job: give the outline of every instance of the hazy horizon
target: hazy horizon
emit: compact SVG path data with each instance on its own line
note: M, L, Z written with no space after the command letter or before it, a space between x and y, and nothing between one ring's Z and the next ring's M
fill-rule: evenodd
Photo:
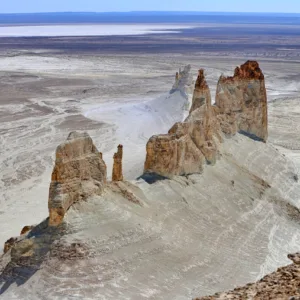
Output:
M173 0L171 4L167 1L153 0L150 2L143 2L135 0L129 0L125 1L119 0L98 3L100 2L97 0L87 0L83 1L79 0L56 0L48 1L28 0L25 2L22 0L12 0L1 4L0 13L32 13L55 12L116 12L129 12L136 11L141 12L154 11L195 12L220 12L271 13L300 13L300 2L297 0L288 0L284 1L274 0L267 0L263 1L257 0L253 0L250 2L245 2L238 0L230 0L226 1L221 0L217 0L205 2L200 2L196 0L180 1L182 0Z
M295 13L291 12L277 12L265 11L257 12L251 11L247 12L243 11L195 11L173 10L141 10L119 11L75 11L69 10L71 11L43 11L33 12L35 11L29 12L0 12L0 15L4 15L31 14L191 14L198 15L196 14L213 15L243 15L274 15L279 16L281 15L300 16L300 12Z

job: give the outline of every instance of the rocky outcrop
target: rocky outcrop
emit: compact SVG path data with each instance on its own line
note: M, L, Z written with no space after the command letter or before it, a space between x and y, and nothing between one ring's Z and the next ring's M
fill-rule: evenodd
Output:
M112 175L112 181L123 181L122 163L123 153L123 147L122 145L118 145L118 149L116 153L114 154L113 159L114 159Z
M287 255L294 263L290 265L285 267L280 268L275 272L271 274L266 276L257 282L253 284L249 284L244 287L237 288L230 292L224 293L218 293L212 296L197 298L194 300L221 300L225 299L240 300L277 300L281 299L292 300L296 300L300 299L300 292L299 288L300 284L300 254L299 253L292 255Z
M24 237L25 235L26 234L31 231L34 227L35 226L24 226L23 229L22 229L19 237L13 237L7 240L4 244L4 248L3 250L4 254L6 253L14 247L16 243L20 242Z
M253 138L266 141L267 137L267 101L264 76L257 62L248 61L240 67L236 68L234 76L225 78L222 75L218 84L215 105L211 105L211 96L209 88L204 75L204 70L200 69L198 75L193 96L192 104L189 115L184 122L177 123L169 130L168 134L162 135L158 135L151 137L146 146L147 154L144 169L144 173L153 173L168 177L175 175L184 175L192 173L197 173L202 171L204 163L214 164L218 157L218 145L222 140L224 134L230 136L240 132L245 134Z
M61 223L66 212L72 204L80 200L84 200L92 194L101 194L106 182L106 166L102 158L102 154L98 151L88 133L71 132L65 142L57 147L55 165L53 170L49 192L49 198L48 202L49 212L49 226L56 226Z
M20 235L23 235L27 233L33 229L35 227L33 226L24 226L21 231Z
M204 75L204 71L205 70L201 69L198 72L198 76L195 85L194 93L193 94L192 105L190 109L190 113L191 113L196 109L206 104L211 104L211 94Z
M204 73L200 69L193 100L194 109L191 109L189 116L185 121L177 123L169 130L168 134L162 135L158 135L151 137L146 146L147 154L144 169L144 173L155 173L164 176L170 177L174 175L187 175L193 173L198 173L202 171L204 163L215 164L218 154L218 143L222 140L219 126L214 108L211 105L211 99L209 90L204 77Z
M206 160L209 163L215 163L217 156L217 147L214 139L209 139L205 134L205 125L199 121L194 122L176 123L169 131L166 135L153 136L147 143L147 153L145 165L145 173L155 173L163 176L170 177L173 175L185 175L202 172L203 166Z
M267 99L264 76L257 62L253 61L247 61L246 63L235 69L234 76L230 77L221 76L217 85L216 98L216 105L218 108L220 122L225 133L234 134L238 131L245 134L263 141L267 141L268 133Z
M9 239L4 243L4 254L8 252L15 244L18 240L18 238L14 237L13 237Z
M176 72L175 78L175 82L171 90L170 89L170 94L172 94L178 91L185 97L188 98L188 95L191 91L192 93L193 77L190 72L191 70L191 65L188 65L184 67L183 70L179 69L179 72Z
M23 239L14 245L11 250L11 255L12 261L19 261L23 258L29 258L33 256L34 252L33 247L34 249L34 239Z

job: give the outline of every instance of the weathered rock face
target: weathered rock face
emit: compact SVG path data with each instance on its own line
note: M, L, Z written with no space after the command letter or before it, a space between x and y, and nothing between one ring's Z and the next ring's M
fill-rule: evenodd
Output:
M247 61L246 63L236 68L233 77L227 77L221 76L217 85L216 98L216 105L219 109L221 127L224 128L224 132L228 134L234 134L238 131L253 137L266 141L268 136L268 130L267 126L268 121L267 112L267 100L264 76L257 62L253 61Z
M15 244L18 240L18 238L11 238L5 242L4 247L4 253L7 253Z
M177 123L170 129L168 134L165 135L153 136L147 144L147 155L145 165L145 173L155 173L169 177L173 175L186 175L194 173L198 173L202 171L204 162L215 163L217 156L216 141L207 139L205 134L206 130L202 122L200 121L191 122Z
M115 153L113 158L114 160L112 176L112 181L123 181L122 165L123 151L123 146L119 144L117 153Z
M217 144L221 141L221 137L219 125L217 121L215 110L211 105L211 99L209 89L206 83L203 72L200 70L196 86L195 96L193 100L194 109L191 109L190 114L184 122L177 123L169 130L168 134L162 135L158 135L151 137L147 144L147 154L144 169L145 173L154 173L169 177L173 175L184 175L201 172L203 168L203 163L215 164L218 155Z
M66 142L57 147L55 165L52 174L52 180L50 185L48 205L49 209L49 226L56 226L61 223L65 214L71 205L79 200L83 200L93 194L99 194L103 191L104 185L106 182L106 165L102 159L102 155L94 145L92 140L87 133L71 132L68 137Z
M196 109L206 104L210 105L211 103L211 94L204 75L204 71L205 70L201 69L198 72L198 76L195 85L194 93L193 94L192 105L190 110L190 114L191 113Z
M300 292L299 288L300 284L300 254L299 253L292 255L287 255L293 262L293 264L285 267L280 268L275 272L271 274L266 276L256 283L252 284L249 284L244 287L237 288L230 292L224 293L219 293L212 296L205 297L194 299L197 300L220 300L224 299L243 300L280 300L278 299L296 300L300 299Z
M183 123L176 123L169 131L167 135L158 135L151 137L147 144L147 154L144 169L144 173L155 173L163 176L170 177L174 175L183 175L201 172L204 162L211 164L215 163L218 156L218 144L223 140L223 133L230 136L235 134L241 132L253 138L266 141L267 137L267 101L264 77L257 62L248 61L240 67L236 68L234 76L226 78L221 76L218 84L216 98L216 104L212 107L210 90L205 79L204 72L201 68L198 75L193 96L192 104L189 115Z

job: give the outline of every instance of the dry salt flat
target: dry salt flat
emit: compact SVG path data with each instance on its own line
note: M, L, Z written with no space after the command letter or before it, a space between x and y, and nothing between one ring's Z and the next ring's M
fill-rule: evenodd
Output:
M171 33L178 33L182 29L191 28L194 26L184 25L180 25L176 24L172 25L144 24L136 25L124 24L120 25L102 24L96 24L92 25L47 25L25 26L0 26L0 37L33 37L42 36L53 37L62 36L66 37L71 36L101 36L124 35L135 35Z

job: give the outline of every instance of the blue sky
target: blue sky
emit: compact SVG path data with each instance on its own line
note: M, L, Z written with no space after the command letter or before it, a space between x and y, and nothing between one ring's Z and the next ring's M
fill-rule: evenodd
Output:
M97 12L110 11L124 11L141 10L145 11L149 10L154 11L162 10L173 11L211 11L234 12L279 12L283 13L287 12L296 13L300 13L300 0L214 0L152 0L148 1L144 0L8 0L10 1L1 0L0 13L50 12L67 11L93 11Z

